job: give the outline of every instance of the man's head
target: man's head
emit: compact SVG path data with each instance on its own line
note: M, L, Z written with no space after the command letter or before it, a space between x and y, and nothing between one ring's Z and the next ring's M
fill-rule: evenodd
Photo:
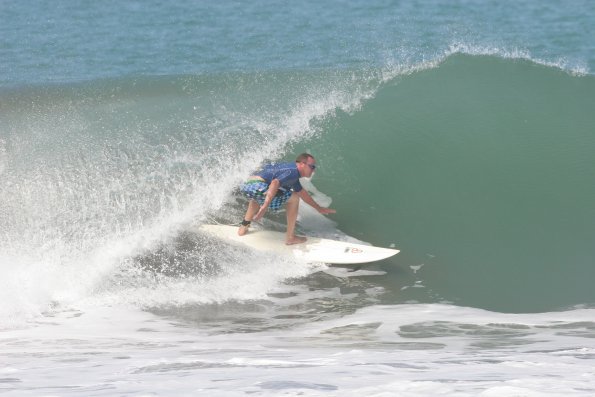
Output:
M316 168L316 161L313 156L307 153L301 153L296 159L296 164L301 177L305 177L307 178L311 177L314 172Z

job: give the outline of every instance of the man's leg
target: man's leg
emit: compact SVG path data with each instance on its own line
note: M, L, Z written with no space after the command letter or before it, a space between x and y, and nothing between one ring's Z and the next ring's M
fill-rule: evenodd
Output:
M247 211L244 217L244 220L250 222L258 211L260 207L257 201L253 200L250 200L248 206ZM249 226L250 225L241 225L238 230L238 235L242 236L246 234L248 232Z
M300 201L300 197L296 193L292 193L291 197L287 202L287 209L286 207L287 219L286 244L290 245L302 243L306 241L306 237L295 236L295 229L298 212Z

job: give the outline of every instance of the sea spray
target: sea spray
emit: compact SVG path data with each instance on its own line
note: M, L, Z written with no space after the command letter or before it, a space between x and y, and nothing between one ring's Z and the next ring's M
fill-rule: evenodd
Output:
M265 160L279 157L295 142L320 133L325 120L334 117L335 111L354 112L374 93L378 83L374 73L301 74L294 73L208 76L102 81L64 85L41 89L29 88L8 94L2 101L6 104L3 131L6 142L2 197L4 203L2 248L4 252L12 252L17 261L3 263L4 273L17 266L19 277L8 290L23 288L37 297L42 289L44 297L31 306L33 314L75 302L106 287L105 281L127 274L132 258L140 257L170 243L182 230L200 222L229 202L234 188ZM11 309L29 318L28 310L17 304ZM46 273L53 276L40 279L32 275Z

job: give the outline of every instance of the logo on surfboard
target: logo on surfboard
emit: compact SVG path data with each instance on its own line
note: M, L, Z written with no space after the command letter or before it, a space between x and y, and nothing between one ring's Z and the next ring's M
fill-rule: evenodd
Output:
M344 251L346 253L362 253L363 251L362 249L351 247L346 247Z

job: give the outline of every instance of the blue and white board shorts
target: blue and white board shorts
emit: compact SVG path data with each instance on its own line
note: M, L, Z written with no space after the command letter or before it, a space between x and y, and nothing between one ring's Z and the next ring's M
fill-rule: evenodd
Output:
M261 205L264 203L266 194L268 190L269 186L265 182L259 181L249 181L242 185L240 189L245 196L250 199L257 201ZM273 211L278 211L287 202L293 192L289 189L285 190L279 189L269 205L269 209Z

